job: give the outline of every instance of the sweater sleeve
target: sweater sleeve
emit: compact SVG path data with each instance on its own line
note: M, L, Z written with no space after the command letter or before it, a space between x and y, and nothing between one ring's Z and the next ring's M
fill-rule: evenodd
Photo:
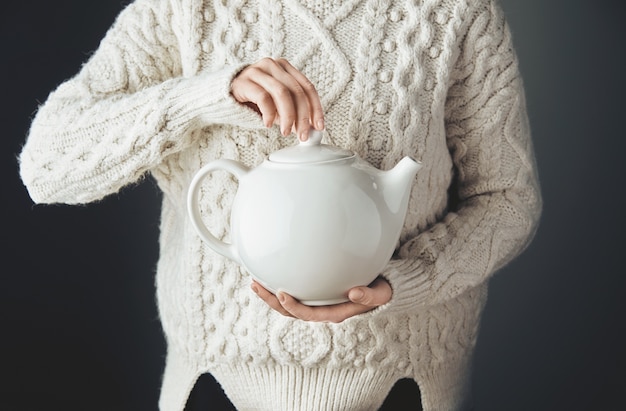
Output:
M230 94L230 82L241 67L225 67L218 71L184 75L180 46L190 47L180 28L191 24L189 13L174 9L175 2L136 0L122 11L96 51L84 65L76 76L61 84L38 110L19 158L21 177L32 199L38 203L85 203L98 200L137 180L166 157L188 146L194 131L213 124L236 124L240 126L259 127L262 122L257 114L235 101Z
M451 199L456 203L442 219L427 230L403 243L396 259L392 260L382 275L390 281L394 294L388 308L404 310L418 306L438 304L452 298L486 281L497 270L509 262L525 248L535 233L541 210L541 197L522 83L509 29L499 8L493 0L484 0L474 11L464 29L461 48L454 68L446 102L446 128L448 145L455 167L455 181L450 190Z

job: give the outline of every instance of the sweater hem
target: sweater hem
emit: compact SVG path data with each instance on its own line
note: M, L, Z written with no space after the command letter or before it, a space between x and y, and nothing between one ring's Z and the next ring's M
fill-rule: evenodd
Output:
M170 352L167 356L166 364L161 389L161 393L159 401L159 411L184 411L188 398L198 378L202 373L197 368L192 365L181 355Z
M379 409L395 382L404 376L398 374L378 370L352 369L307 368L296 365L275 365L265 364L258 366L251 364L242 364L232 365L224 364L213 368L211 372L236 408L241 411L252 410L287 410L294 411L329 410L362 411Z

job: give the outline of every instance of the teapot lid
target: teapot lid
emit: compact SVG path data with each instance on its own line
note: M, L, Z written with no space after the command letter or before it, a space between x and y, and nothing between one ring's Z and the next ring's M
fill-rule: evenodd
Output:
M322 131L311 129L309 133L309 138L305 141L300 141L297 145L285 148L272 153L269 157L269 161L278 163L301 164L326 162L340 160L353 157L355 155L352 151L332 146L325 144L321 144L321 140L323 135Z

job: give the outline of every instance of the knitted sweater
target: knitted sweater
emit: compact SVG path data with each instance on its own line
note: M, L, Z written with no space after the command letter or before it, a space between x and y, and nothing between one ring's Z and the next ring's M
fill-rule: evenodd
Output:
M75 76L59 86L39 109L20 157L21 176L34 202L75 204L96 201L151 173L163 193L159 261L156 275L158 306L168 347L160 404L162 411L181 411L198 375L212 372L238 410L376 410L398 378L411 377L419 384L424 410L461 410L467 403L471 360L490 276L522 251L536 230L541 200L521 81L510 34L497 0L433 0L409 1L373 0L137 0L125 8L96 51ZM395 255L382 274L392 286L393 296L388 304L338 324L304 322L279 315L251 292L248 272L209 249L195 232L186 213L186 192L191 179L202 165L217 158L231 158L253 167L273 151L294 143L296 138L283 138L276 127L267 130L256 112L236 102L230 93L231 80L244 67L266 56L286 58L317 86L325 111L328 143L354 151L376 167L387 170L407 154L424 163L414 182L407 216ZM231 177L214 172L201 192L202 213L212 233L228 240L230 206L238 185Z

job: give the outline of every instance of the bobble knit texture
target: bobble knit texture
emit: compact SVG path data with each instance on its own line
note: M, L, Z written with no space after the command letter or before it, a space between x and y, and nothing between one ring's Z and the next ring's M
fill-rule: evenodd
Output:
M216 377L239 410L376 410L396 380L408 376L419 383L424 410L461 410L467 404L471 361L490 276L522 251L532 237L539 219L541 201L521 81L509 31L496 0L229 0L136 0L123 11L99 47L75 77L60 85L39 109L20 158L21 175L35 203L86 203L98 200L151 173L163 192L159 263L156 277L159 311L169 347L160 403L161 411L181 411L198 375L209 371ZM230 81L246 65L268 56L286 58L317 86L326 114L326 142L352 150L380 169L389 169L407 154L424 162L415 180L406 221L395 256L383 273L394 289L389 304L340 324L308 323L280 316L251 293L246 270L212 252L196 235L186 214L186 189L199 167L216 158L232 158L254 167L270 153L294 142L280 136L277 128L265 129L256 113L237 103L229 94ZM213 233L228 241L230 207L238 183L229 175L213 173L201 190L203 217Z

